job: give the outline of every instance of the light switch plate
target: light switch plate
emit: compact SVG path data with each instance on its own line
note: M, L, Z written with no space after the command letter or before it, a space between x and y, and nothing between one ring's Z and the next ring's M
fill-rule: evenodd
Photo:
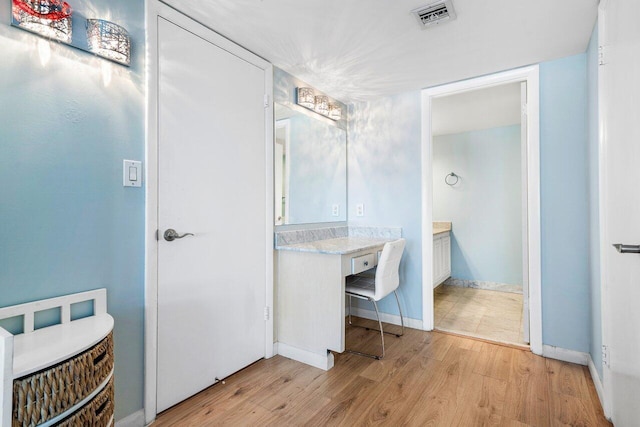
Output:
M123 185L126 187L141 187L142 183L142 178L143 174L141 161L123 160Z
M339 204L333 204L332 207L332 216L339 216Z
M357 204L356 207L356 216L361 217L365 216L364 215L364 204Z

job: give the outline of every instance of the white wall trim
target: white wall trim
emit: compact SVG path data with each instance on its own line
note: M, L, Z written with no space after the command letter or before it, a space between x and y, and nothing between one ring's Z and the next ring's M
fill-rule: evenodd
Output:
M223 49L265 71L265 91L268 95L268 106L265 110L265 191L265 217L266 299L265 304L269 309L269 320L265 322L265 358L273 357L274 326L273 241L274 224L273 191L273 137L274 133L273 112L273 68L271 64L240 46L218 34L213 30L183 14L158 0L145 0L146 40L147 51L146 62L146 99L145 126L146 132L145 155L146 166L145 181L145 317L144 420L147 425L154 421L157 413L156 395L157 391L157 374L158 280L157 269L158 243L156 239L156 233L158 226L158 137L157 132L158 102L158 54L157 25L158 17L162 17L217 45Z
M144 409L141 409L115 422L115 427L145 427L145 418Z
M588 367L597 393L606 418L611 422L611 412L606 403L603 385L596 367L592 358L590 354L588 354Z
M279 355L289 358L326 371L330 370L334 365L334 355L328 350L326 356L309 351L294 347L284 343L277 343L277 350Z
M375 311L361 308L359 307L352 307L352 315L354 316L372 320L377 320ZM381 312L380 317L382 322L386 323L400 326L401 324L400 316ZM405 327L421 330L423 329L423 324L422 320L411 318L405 316L404 319Z
M587 353L577 351L549 345L543 345L543 351L542 355L547 358L549 358L566 362L578 364L585 366L587 366L590 355Z
M434 329L434 305L432 287L432 248L433 244L432 227L433 186L432 167L431 104L433 98L509 83L527 81L528 115L527 175L528 259L530 346L532 353L542 354L541 252L540 207L540 142L539 67L535 65L422 90L422 249L423 323L423 330L430 330Z
M600 255L601 317L602 345L609 346L610 327L609 304L609 295L607 282L608 272L608 249L604 243L609 241L606 227L608 216L608 209L603 196L603 191L607 186L607 146L605 136L606 125L605 120L605 101L608 97L607 91L604 91L606 67L598 66L598 124L599 128L598 147L599 202L599 223ZM609 367L603 364L603 376L601 380L604 400L603 407L607 418L611 416L613 407L612 396L613 378ZM607 8L610 0L601 0L598 9L598 47L607 46L607 19Z

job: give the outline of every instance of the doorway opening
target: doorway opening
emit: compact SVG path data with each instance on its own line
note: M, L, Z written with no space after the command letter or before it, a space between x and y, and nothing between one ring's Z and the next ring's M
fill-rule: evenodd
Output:
M540 287L539 151L538 67L521 69L423 90L423 323L426 330L436 329L524 347L529 344L533 353L542 354Z

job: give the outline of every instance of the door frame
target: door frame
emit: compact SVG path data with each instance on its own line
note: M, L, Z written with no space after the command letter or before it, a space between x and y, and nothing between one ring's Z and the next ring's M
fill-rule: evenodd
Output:
M431 119L432 99L445 96L511 83L526 81L527 85L527 171L526 178L528 190L526 196L527 209L528 263L530 344L531 352L542 356L542 312L541 289L541 240L540 217L540 186L539 69L538 65L525 67L425 89L422 92L422 211L422 260L423 270L422 274L423 300L423 329L429 331L434 330L434 304L432 280L433 265L432 258L433 246L432 223L433 219L432 132Z
M607 231L608 214L609 210L602 195L603 189L607 188L608 178L605 111L606 102L608 95L605 89L606 82L605 78L606 68L599 64L597 82L598 80L598 167L599 187L598 191L600 195L599 202L599 232L600 246L599 250L601 267L600 276L601 300L600 304L601 312L601 340L603 351L609 348L609 339L612 327L609 314L609 297L608 276L609 264L608 260L609 254L609 249L605 243L609 241ZM612 398L613 380L609 364L603 359L602 368L601 389L602 393L600 397L605 417L611 421L613 413L613 403ZM598 7L598 16L597 20L598 30L598 47L600 51L607 45L607 34L606 30L607 22L607 8L610 0L601 0Z
M206 26L158 0L145 0L145 17L147 33L146 69L147 73L146 88L147 92L145 118L146 140L145 144L146 178L145 195L145 303L144 409L145 423L148 424L155 420L157 413L156 395L157 391L158 309L158 242L157 238L158 222L158 64L158 18L161 17L183 28L263 70L265 74L265 199L266 207L265 217L266 303L268 318L265 322L265 346L264 357L268 358L274 356L274 328L273 303L274 299L273 270L274 199L273 177L273 144L274 132L272 95L273 91L273 68L270 63L215 32Z

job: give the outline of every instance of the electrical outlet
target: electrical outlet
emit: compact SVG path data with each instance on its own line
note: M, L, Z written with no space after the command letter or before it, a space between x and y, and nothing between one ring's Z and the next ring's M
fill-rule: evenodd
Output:
M332 207L332 216L338 217L340 214L339 204L333 204Z
M356 207L356 216L361 217L365 216L364 215L364 204L357 204Z

